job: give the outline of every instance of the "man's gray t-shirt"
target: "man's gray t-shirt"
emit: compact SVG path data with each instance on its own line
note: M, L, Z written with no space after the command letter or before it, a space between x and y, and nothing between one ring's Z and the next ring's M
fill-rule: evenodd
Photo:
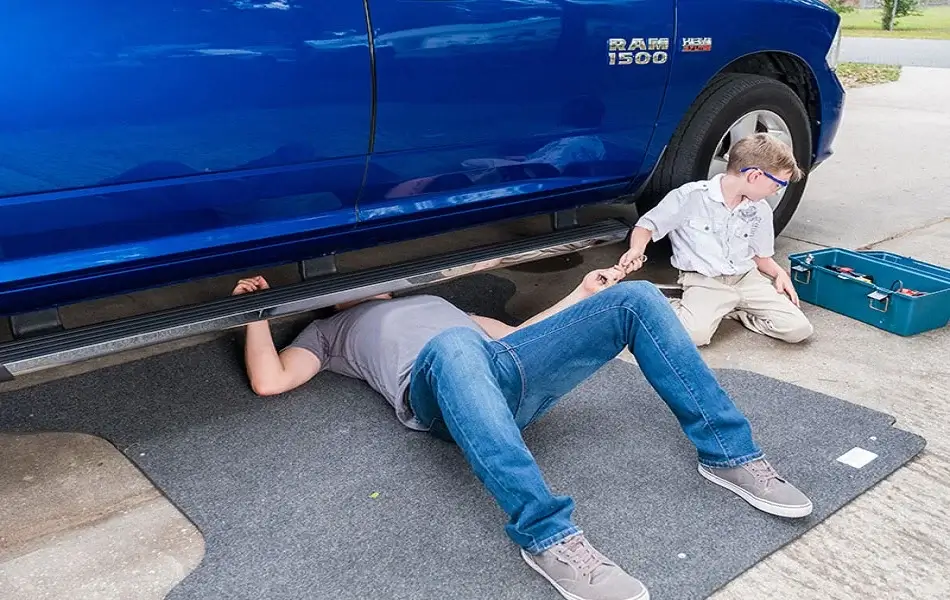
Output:
M340 312L327 319L316 320L305 328L289 346L303 348L313 353L321 362L321 369L364 380L393 406L400 421L409 428L420 430L424 429L413 416L408 404L407 390L411 373L417 356L427 342L441 332L454 327L468 327L488 338L487 334L464 312L442 298L428 295L417 295L396 299L367 301Z

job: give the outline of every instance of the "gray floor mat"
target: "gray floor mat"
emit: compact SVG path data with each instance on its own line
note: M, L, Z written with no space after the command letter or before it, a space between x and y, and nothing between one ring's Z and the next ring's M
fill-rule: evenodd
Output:
M471 473L456 447L400 426L386 403L362 383L327 373L283 397L261 400L249 391L234 336L211 343L39 386L0 395L0 429L15 431L63 430L93 433L113 441L203 531L208 546L205 560L167 597L177 600L334 598L553 600L557 592L525 565L503 531L505 517ZM614 360L527 431L526 438L555 492L571 494L579 506L575 517L599 549L647 583L655 600L703 598L831 514L916 455L925 445L923 438L892 427L893 417L749 372L720 370L720 379L752 421L759 442L782 472L811 495L817 510L805 521L786 521L766 515L698 476L693 449L636 367ZM439 288L466 308L498 316L514 287L492 276ZM835 459L857 445L880 455L861 470L839 463Z

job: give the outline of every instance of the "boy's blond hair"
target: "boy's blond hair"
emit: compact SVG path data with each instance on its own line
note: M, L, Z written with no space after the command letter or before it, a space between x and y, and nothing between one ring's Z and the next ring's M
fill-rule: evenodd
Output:
M726 170L732 173L739 173L742 169L750 167L757 167L772 174L776 174L788 171L792 173L790 181L800 181L804 175L798 165L791 148L779 139L767 133L757 133L739 140L729 151L729 161Z

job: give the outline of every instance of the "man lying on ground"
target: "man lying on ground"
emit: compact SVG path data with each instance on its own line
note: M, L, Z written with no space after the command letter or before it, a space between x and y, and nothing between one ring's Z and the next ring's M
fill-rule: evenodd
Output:
M556 304L516 328L490 318L469 315L438 296L416 295L396 299L383 295L342 306L336 315L310 323L287 348L278 353L266 320L247 325L245 356L251 387L260 395L275 395L300 386L324 369L364 380L388 400L402 424L457 444L474 472L510 518L505 531L520 548L523 559L566 598L586 600L638 600L650 597L645 587L594 548L572 520L573 499L552 494L522 437L522 430L549 411L557 401L628 347L643 373L677 419L685 435L697 448L699 473L763 511L783 517L803 517L811 513L812 501L777 474L753 439L749 423L717 381L667 301L654 285L643 281L619 283L628 274L618 266L589 272L575 290ZM240 280L233 293L240 294L268 288L263 277Z

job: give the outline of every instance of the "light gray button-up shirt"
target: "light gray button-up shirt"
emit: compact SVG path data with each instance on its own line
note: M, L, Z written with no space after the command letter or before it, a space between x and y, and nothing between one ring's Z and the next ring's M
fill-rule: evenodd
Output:
M774 235L772 209L765 200L753 202L745 199L731 211L726 205L721 186L722 175L717 175L710 180L688 183L672 191L654 208L646 213L638 221L636 225L653 231L652 240L656 242L669 234L673 249L672 265L682 271L695 271L710 277L743 274L755 268L754 256L766 258L774 255Z

